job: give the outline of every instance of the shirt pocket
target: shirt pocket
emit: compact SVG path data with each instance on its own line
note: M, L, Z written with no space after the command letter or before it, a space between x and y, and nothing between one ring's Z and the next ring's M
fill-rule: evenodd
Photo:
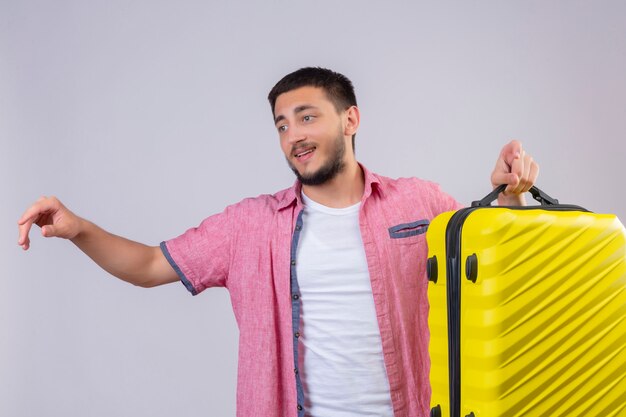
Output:
M391 265L395 281L405 288L414 288L420 284L420 279L425 279L425 274L427 251L427 247L425 235L429 225L429 220L425 219L421 220L399 224L388 228L389 238L389 246Z
M402 244L410 244L421 240L417 237L424 234L427 231L430 221L425 219L407 223L399 224L388 228L388 232L392 242Z

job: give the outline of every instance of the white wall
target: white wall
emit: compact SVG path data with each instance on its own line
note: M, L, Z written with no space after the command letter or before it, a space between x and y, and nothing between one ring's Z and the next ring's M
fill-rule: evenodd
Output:
M362 113L362 125L357 138L357 156L371 169L390 176L418 176L435 180L464 203L483 196L490 188L488 177L502 144L518 137L542 165L539 186L560 200L626 218L626 198L622 187L626 157L626 3L619 1L483 1L479 2L249 1L0 1L0 416L234 416L237 332L226 290L211 290L192 298L180 283L152 290L138 289L108 276L69 242L43 239L35 229L31 251L24 253L17 245L16 219L40 195L58 195L71 209L117 234L150 244L175 236L238 199L288 187L294 180L282 157L266 100L267 91L286 73L306 65L326 66L347 74L355 84Z

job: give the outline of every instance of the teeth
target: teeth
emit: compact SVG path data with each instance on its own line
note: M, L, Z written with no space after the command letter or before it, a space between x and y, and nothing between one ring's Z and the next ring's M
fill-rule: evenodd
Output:
M309 153L313 152L314 149L310 149L306 151L295 155L296 157L300 157Z

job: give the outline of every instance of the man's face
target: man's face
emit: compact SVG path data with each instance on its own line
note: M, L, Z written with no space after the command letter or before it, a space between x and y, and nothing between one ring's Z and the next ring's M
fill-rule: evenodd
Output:
M338 113L332 102L328 99L321 88L313 87L302 87L279 95L274 106L275 123L279 133L281 147L285 155L287 162L300 181L305 185L320 185L332 179L343 170L345 165L346 143L348 139L344 134L344 124L343 115Z

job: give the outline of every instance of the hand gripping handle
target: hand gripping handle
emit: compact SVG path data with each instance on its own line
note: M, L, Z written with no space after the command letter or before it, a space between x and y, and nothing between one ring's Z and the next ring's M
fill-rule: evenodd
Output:
M507 185L503 184L497 187L490 193L481 200L473 201L471 205L473 207L481 207L490 206L493 201L496 200L499 194L504 191ZM558 205L558 200L551 197L538 188L533 186L529 189L529 193L531 193L532 197L542 205Z

